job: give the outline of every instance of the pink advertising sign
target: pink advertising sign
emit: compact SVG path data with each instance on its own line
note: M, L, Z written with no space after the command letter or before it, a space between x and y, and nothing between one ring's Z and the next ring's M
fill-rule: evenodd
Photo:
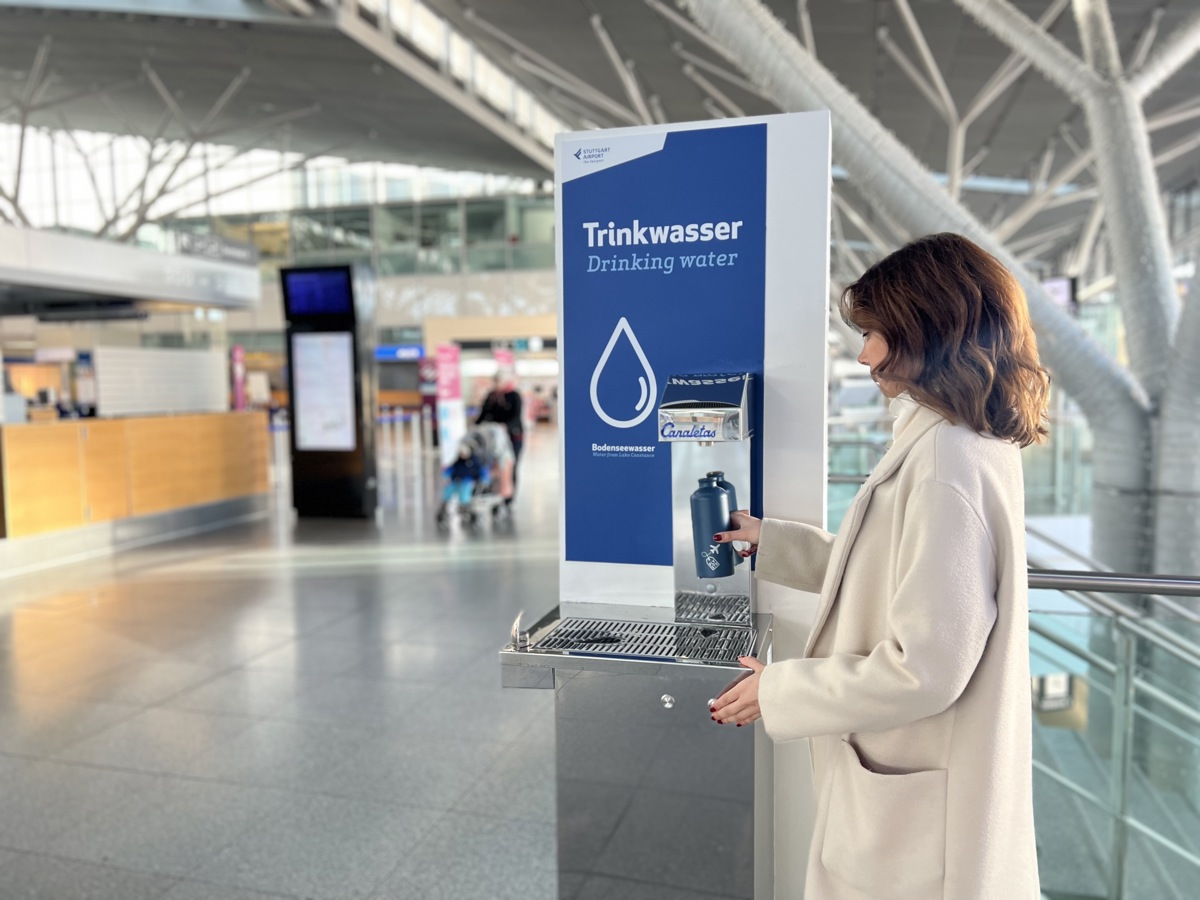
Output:
M437 377L437 400L450 400L461 399L462 394L460 360L461 350L459 346L454 344L443 344L436 347Z
M511 371L515 368L515 355L513 350L509 348L498 348L493 350L493 355L499 369Z

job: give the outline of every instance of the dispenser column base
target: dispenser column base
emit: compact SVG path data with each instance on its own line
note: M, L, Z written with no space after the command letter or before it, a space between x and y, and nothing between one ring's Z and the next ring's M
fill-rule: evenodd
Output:
M754 895L754 729L712 723L707 704L731 682L730 669L698 670L664 664L656 672L556 671L556 710L559 897L651 898L669 895L673 900L731 898L750 900Z

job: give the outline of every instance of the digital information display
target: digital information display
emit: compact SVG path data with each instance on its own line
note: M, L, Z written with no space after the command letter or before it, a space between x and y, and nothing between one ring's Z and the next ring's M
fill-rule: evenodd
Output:
M354 380L353 334L346 332L297 333L292 336L292 352L295 422L295 446L298 451L353 451L357 449Z
M294 270L284 272L283 283L285 304L289 318L312 315L350 315L353 311L353 295L350 272L345 267L315 270Z

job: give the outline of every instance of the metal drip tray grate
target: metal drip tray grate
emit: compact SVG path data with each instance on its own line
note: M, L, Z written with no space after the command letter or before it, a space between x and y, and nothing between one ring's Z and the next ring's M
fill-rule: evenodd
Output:
M679 591L675 598L675 618L677 622L703 624L746 626L751 625L750 600L748 595L713 595L690 591Z
M682 660L716 663L736 663L738 657L752 653L754 636L749 629L692 625L577 618L567 618L531 647L532 651L667 661Z

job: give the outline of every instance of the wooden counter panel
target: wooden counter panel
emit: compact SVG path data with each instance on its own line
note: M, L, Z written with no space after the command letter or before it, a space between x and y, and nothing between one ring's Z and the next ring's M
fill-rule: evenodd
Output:
M128 465L128 451L126 439L126 423L119 420L90 420L81 425L85 511L85 518L92 523L121 519L130 516Z
M269 437L265 412L75 421L0 427L3 465L1 498L6 511L7 537L18 537L221 501L268 491Z
M242 427L249 432L246 444L251 448L248 461L249 470L245 478L245 483L251 494L265 493L270 490L269 474L270 462L270 441L269 418L266 412L256 412L245 416L246 420Z
M268 478L269 456L269 436L266 413L257 412L238 416L231 416L225 419L221 438L219 471L220 475L219 493L222 498L228 498L266 492L269 488Z
M172 416L156 418L126 420L129 456L130 505L132 515L144 515L194 505L200 502L195 489L196 416Z
M224 421L223 417L184 416L188 436L186 446L182 448L179 456L182 505L197 505L217 499L214 488L219 478L219 461L214 459L220 447L220 434Z
M3 448L7 537L21 537L79 527L84 524L83 480L79 423L70 422L11 426L0 429Z
M140 515L185 506L204 504L267 491L267 426L265 413L242 414L179 416L155 420L131 420L127 422L130 465L131 502L133 514Z

